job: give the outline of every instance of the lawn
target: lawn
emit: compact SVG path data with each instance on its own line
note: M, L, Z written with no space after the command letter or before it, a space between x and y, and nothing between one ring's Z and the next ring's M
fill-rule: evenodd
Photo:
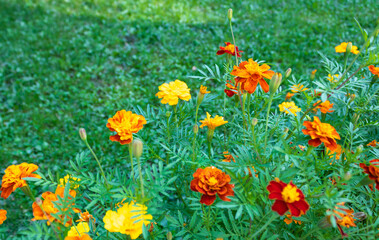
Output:
M229 8L233 8L233 26L237 45L244 51L243 56L266 61L277 71L283 72L290 67L297 78L308 77L315 68L321 76L326 73L322 66L320 54L336 56L334 47L345 41L350 41L359 46L363 44L360 30L353 18L358 20L362 27L370 31L374 28L379 9L376 0L358 1L307 0L297 1L266 1L262 0L220 1L205 0L201 1L122 0L0 0L0 158L2 172L9 165L23 162L36 163L43 172L49 171L61 176L75 155L86 148L78 136L78 127L85 127L88 137L98 155L112 157L113 161L104 162L104 167L123 166L123 160L128 157L128 150L108 141L110 133L105 127L108 119L118 110L160 104L155 94L162 83L179 79L185 81L191 89L196 89L204 82L190 77L201 74L195 69L204 69L204 64L214 67L215 62L222 68L223 59L215 55L218 48L225 42L232 42L226 14ZM0 228L1 239L15 239L22 236L20 231L29 226L32 215L30 200L24 198L22 191L18 191L11 196L12 201L1 201L1 208L8 209L8 219ZM206 83L209 88L222 88L217 81L210 79Z

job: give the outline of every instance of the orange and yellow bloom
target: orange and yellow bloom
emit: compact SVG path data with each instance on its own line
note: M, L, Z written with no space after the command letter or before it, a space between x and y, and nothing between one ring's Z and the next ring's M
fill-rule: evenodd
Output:
M348 234L344 233L341 227L341 226L344 227L348 228L351 227L356 227L356 224L354 223L355 219L353 215L354 211L353 209L346 209L344 206L344 202L340 203L339 202L335 208L338 210L333 210L333 211L335 215L334 217L336 221L337 225L342 237L346 237L347 235ZM341 207L338 206L343 206Z
M291 91L294 93L302 92L308 90L308 88L305 88L304 85L300 84L295 85L291 86Z
M147 226L152 218L153 215L147 214L147 207L143 205L135 203L136 202L132 201L124 204L116 211L108 210L105 215L103 219L105 229L106 229L110 232L117 232L128 235L133 239L137 239L142 233L143 225Z
M291 214L286 214L286 219L285 217L284 222L288 225L292 223L293 221L296 225L297 224L301 225L302 223L303 222L293 219Z
M0 225L4 223L3 222L8 218L6 217L7 211L3 209L2 209L0 209Z
M377 146L377 142L378 141L374 140L367 144L367 146L377 147L375 146Z
M225 42L226 47L219 46L220 50L217 51L217 55L228 54L234 56L236 55L235 52L237 52L237 56L237 57L241 57L240 53L242 53L242 51L238 50L238 46L235 46L229 42Z
M334 127L327 123L322 123L319 119L319 118L315 116L313 122L308 121L304 121L303 125L307 128L302 130L302 131L305 135L309 135L311 138L308 142L309 145L316 147L324 143L326 147L330 149L332 151L336 150L338 146L336 139L340 139L340 137Z
M2 183L0 191L1 191L1 197L5 199L7 199L11 193L15 191L17 188L21 188L27 186L27 182L22 178L30 177L37 178L41 178L39 175L32 173L38 169L38 165L26 163L22 163L18 165L12 165L8 167L7 168L4 175L2 179Z
M376 189L379 190L379 159L375 159L370 161L371 164L369 166L365 165L367 164L361 163L358 165L364 170L363 172L367 174L370 179L375 181L376 185Z
M285 100L288 100L292 98L295 94L293 93L288 92L286 95Z
M314 112L317 112L318 108L322 113L326 114L327 113L334 112L334 110L330 110L333 108L333 103L329 103L331 102L328 100L325 101L320 104L321 100L320 100L315 103L314 104L313 106L316 106L318 103L319 105L316 107L315 107Z
M207 126L210 130L214 130L217 127L225 124L229 122L227 121L225 121L224 118L217 115L213 118L211 118L211 116L207 111L207 116L204 120L200 120L201 123L200 128L204 128L202 127Z
M253 61L253 59L249 59L248 61L244 61L240 63L238 67L234 66L232 71L230 74L236 77L236 86L240 85L241 89L246 91L251 94L254 93L258 84L258 82L266 94L269 90L269 86L265 79L271 79L275 72L270 70L270 66L266 64L259 65L257 62Z
M87 234L90 230L90 228L87 222L81 222L76 226L72 226L68 232L66 237L65 240L92 240L92 238Z
M378 76L379 78L379 67L375 67L374 65L371 65L368 67L370 72L373 74Z
M113 117L108 119L107 127L108 127L110 131L116 132L116 135L110 136L110 140L120 142L121 145L128 144L132 143L133 137L133 133L136 133L143 128L143 125L147 123L145 119L142 115L135 114L130 111L122 110L116 113Z
M335 51L338 53L345 53L346 51L346 47L347 49L348 42L342 42L341 44L335 47ZM351 53L356 54L358 54L359 53L358 48L357 46L352 46L351 51Z
M331 83L335 83L339 81L339 74L335 74L335 75L328 74L327 80L331 82Z
M298 217L306 213L310 207L306 200L304 195L301 190L297 188L297 186L292 183L292 181L288 184L285 183L276 178L275 181L270 181L269 185L266 187L269 192L269 199L274 199L275 201L271 209L276 212L280 215L284 215L288 210L292 216Z
M298 108L295 104L294 102L284 102L281 104L279 104L279 108L281 112L285 112L287 114L291 114L295 116L297 116L297 113L301 111L301 108Z
M206 167L205 169L199 168L197 170L193 175L194 179L191 182L190 187L192 191L198 192L202 194L201 198L200 203L208 205L208 206L214 203L217 194L221 200L226 201L232 201L227 196L234 196L233 187L234 189L234 184L230 184L231 179L230 176L215 167Z
M228 151L224 151L223 154L225 158L223 161L224 162L232 162L230 161L236 162L235 159Z
M175 81L169 83L165 83L160 86L159 87L159 92L155 95L159 98L162 98L161 102L162 104L177 105L180 98L181 99L185 101L189 101L191 99L190 90L185 82L179 80L175 80Z

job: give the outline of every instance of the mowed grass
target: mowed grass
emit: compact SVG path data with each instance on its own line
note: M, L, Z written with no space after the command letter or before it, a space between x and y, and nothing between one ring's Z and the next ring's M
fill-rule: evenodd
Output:
M85 127L89 135L89 141L101 147L96 148L97 154L114 160L104 162L105 167L118 165L122 166L122 160L126 155L127 149L107 140L110 134L105 126L108 118L114 115L117 110L130 109L134 106L159 105L159 100L155 97L159 84L177 79L184 80L194 91L202 83L187 76L198 74L192 68L202 68L203 64L222 66L224 59L214 53L224 41L232 41L226 18L227 8L234 8L234 27L237 44L244 52L243 57L264 60L270 63L275 71L284 71L290 66L297 77L310 74L311 70L322 68L318 52L328 55L334 55L334 47L345 40L361 45L361 34L355 23L354 18L365 28L370 30L374 27L378 11L374 1L331 1L314 0L292 1L210 1L161 1L59 0L0 1L0 156L2 171L12 163L28 162L37 164L42 172L50 170L61 175L75 154L85 149L77 133L78 127ZM20 235L17 230L29 225L32 210L30 201L25 199L21 191L17 191L6 201L1 201L2 207L8 210L8 220L1 226L0 231L13 238ZM217 85L209 81L210 90Z

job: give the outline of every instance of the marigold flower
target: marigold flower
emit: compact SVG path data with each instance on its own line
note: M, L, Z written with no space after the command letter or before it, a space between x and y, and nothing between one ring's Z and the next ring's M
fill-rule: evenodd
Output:
M200 94L205 94L203 95L210 93L210 91L207 91L207 87L202 85L200 87Z
M344 202L340 203L339 202L335 208L338 210L333 210L333 211L335 215L334 217L336 221L338 228L341 234L341 236L346 237L347 235L348 234L344 233L341 227L341 226L349 228L350 227L356 227L354 215L353 216L354 211L355 210L351 209L350 210L343 207L342 208L338 206L344 206Z
M234 189L234 184L230 184L231 179L230 176L215 167L206 167L205 169L199 168L197 170L193 175L194 179L191 181L190 188L192 191L199 192L202 194L201 198L200 203L208 205L208 206L214 203L217 194L221 200L226 201L232 201L227 196L234 196L233 187Z
M230 88L230 90L228 89L224 89L224 92L228 95L226 96L231 97L238 93L237 89L234 85L229 82L230 83L226 83L226 87Z
M65 237L65 240L92 240L92 238L87 234L84 233L79 236L69 236Z
M337 145L336 149L335 150L331 150L328 148L326 148L326 154L330 157L328 158L333 158L335 153L336 155L336 160L339 160L343 151L341 145ZM333 161L330 164L331 166Z
M209 118L212 116L207 112L207 116L204 120L200 120L200 122L203 124L199 126L201 127L199 128L204 128L202 127L206 126L210 129L213 130L217 127L225 124L229 122L227 121L225 121L224 118L217 115L213 118Z
M142 233L143 225L147 226L152 218L153 215L147 214L147 207L143 205L135 203L136 202L132 201L125 204L116 211L108 210L105 215L103 219L105 229L106 229L110 232L117 232L128 235L133 239L137 239Z
M224 162L232 162L230 161L236 162L234 158L228 151L224 151L223 154L225 158L223 161Z
M310 73L313 75L315 75L317 71L317 69L314 70Z
M370 72L373 74L378 76L379 78L379 67L375 67L374 65L371 65L368 67Z
M288 92L286 95L285 100L288 100L292 98L295 94L293 93Z
M155 95L159 98L162 98L161 102L162 104L177 105L178 103L179 98L183 100L188 101L191 99L190 90L185 82L179 80L175 80L175 81L169 83L165 83L160 86L159 87L159 92Z
M249 167L248 168L249 176L252 177L252 173ZM255 173L257 173L257 171L254 166L251 166L254 172ZM256 178L258 178L258 174L256 174L255 175Z
M207 91L207 87L202 85L201 85L197 101L197 104L200 105L204 98L205 94L211 93L209 92L211 91Z
M293 219L291 214L286 214L286 219L285 217L284 222L288 225L292 223L293 221L296 225L297 224L301 225L302 223L303 222Z
M316 147L320 145L323 142L327 148L328 148L332 151L336 150L338 146L336 139L340 139L340 137L334 127L327 123L322 123L319 119L319 118L315 116L313 122L308 121L304 121L303 125L307 128L302 130L302 131L305 135L309 135L311 138L308 142L309 145Z
M272 207L272 210L277 212L280 215L284 215L288 211L290 211L291 215L297 217L302 215L307 213L306 212L310 207L305 198L301 190L297 188L297 186L292 183L292 181L288 184L283 182L276 178L275 181L271 181L267 187L267 189L270 193L269 195L269 199L276 199Z
M247 60L249 61L244 61L240 63L238 67L234 66L232 71L230 74L236 77L236 85L240 84L242 90L244 90L251 94L254 93L258 84L258 82L266 94L269 90L269 86L265 79L270 79L274 76L274 71L269 70L270 66L266 64L262 64L261 66L256 62L251 59Z
M80 213L79 220L75 221L78 222L88 222L92 221L94 223L96 222L95 218L87 211L85 212Z
M377 147L375 146L377 146L377 142L378 141L374 140L367 144L367 146Z
M361 162L359 166L364 170L363 172L367 174L370 179L375 181L376 185L376 189L379 190L379 167L376 166L379 166L379 159L375 159L370 161L371 165L367 166L366 164L362 163Z
M334 110L329 110L333 107L333 103L329 103L331 102L329 100L325 100L327 101L321 103L320 105L319 103L322 101L320 100L318 101L312 105L315 106L318 104L319 104L314 110L314 112L318 112L317 111L319 108L321 112L325 114L327 113L334 112Z
M112 131L116 132L116 135L110 136L110 140L120 142L121 145L130 144L133 139L133 133L136 133L143 128L143 125L147 123L145 119L142 115L134 114L130 111L122 110L116 113L113 117L108 119L107 127Z
M308 88L304 88L304 85L300 84L295 85L291 86L291 91L294 93L302 92L308 90Z
M339 74L335 74L335 75L328 74L327 80L331 82L332 83L338 82L339 80Z
M86 222L81 222L76 226L72 226L68 232L66 237L65 240L72 240L81 239L79 240L91 239L87 233L91 230L90 229L89 224ZM89 237L84 237L86 235ZM80 237L82 238L77 238Z
M12 165L7 167L4 174L2 179L2 183L0 191L1 191L1 196L5 199L7 199L11 193L15 191L17 188L21 188L27 186L27 182L22 178L30 177L37 178L41 178L39 175L32 173L38 169L38 165L26 163L22 163L18 165Z
M346 52L346 47L347 49L348 42L342 42L341 44L335 47L335 51L338 53L342 53ZM358 48L357 46L352 46L351 51L351 53L356 54L358 54L359 53Z
M3 209L2 209L0 209L0 225L4 223L3 222L8 218L6 217L7 211Z
M73 177L69 175L67 175L63 178L60 178L59 186L63 188L64 188L67 182L69 181L70 183L70 188L72 189L76 189L80 187L79 181L80 183L81 179L79 178Z
M235 51L237 51L237 57L241 57L240 53L244 52L239 50L238 51L238 46L235 47L234 45L229 42L225 42L226 47L219 46L220 50L217 51L217 55L229 54L230 55L235 56Z
M297 112L300 112L301 110L301 108L298 108L295 104L294 102L284 102L281 104L279 104L279 108L281 112L285 112L287 114L294 114L292 115L297 116Z
M299 149L302 151L304 151L306 147L302 145L298 145Z

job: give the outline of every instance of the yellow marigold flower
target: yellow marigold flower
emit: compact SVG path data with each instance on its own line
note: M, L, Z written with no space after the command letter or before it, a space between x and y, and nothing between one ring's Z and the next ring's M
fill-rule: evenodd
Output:
M327 80L331 82L332 83L338 82L339 78L338 79L339 75L340 74L336 74L334 75L328 74Z
M109 137L111 141L118 141L122 145L131 143L133 139L133 133L136 133L143 128L143 125L147 123L144 116L132 113L131 111L121 110L116 113L113 117L108 119L107 127L108 127L110 131L115 131L117 134Z
M25 180L22 179L26 177L41 178L39 175L32 173L38 169L38 166L34 164L24 163L20 163L22 164L8 166L5 171L5 173L2 179L2 183L0 191L1 191L1 196L5 199L7 199L11 193L15 191L17 188L21 188L27 186L27 184Z
M207 87L202 85L201 84L200 90L200 94L205 94L203 95L210 93L210 91L207 91Z
M292 98L295 94L293 93L288 92L286 95L285 100L288 100Z
M341 44L335 47L335 51L338 53L345 53L346 51L346 47L347 49L348 42L342 42ZM351 53L356 54L358 54L359 53L358 48L357 46L352 46L351 51Z
M297 112L300 112L301 110L301 108L298 108L295 104L294 102L284 102L281 104L279 104L279 107L281 112L285 112L287 114L294 114L292 115L297 116Z
M83 234L80 236L69 236L65 237L65 240L92 240L92 239L89 235L84 233L85 234Z
M117 232L128 235L133 239L137 239L142 233L142 224L148 225L152 217L150 214L146 214L147 207L143 205L134 203L136 202L131 201L131 202L125 204L116 211L108 210L105 215L103 219L105 225L104 227L110 232Z
M79 178L69 176L71 175L66 175L64 178L60 178L60 181L59 186L64 188L67 182L69 181L70 183L70 187L71 189L75 189L79 188L80 185L78 183L82 180Z
M3 222L8 218L6 217L7 211L3 209L2 209L0 209L0 225L4 223Z
M377 147L375 146L377 146L377 142L378 141L374 140L367 144L367 146Z
M76 225L78 226L72 226L69 231L67 235L67 237L81 236L89 232L90 230L89 224L86 222L81 222Z
M321 112L325 114L327 113L334 112L334 110L329 110L333 107L333 103L329 103L331 102L327 100L326 101L317 106L314 110L314 112L318 112L317 111L319 108ZM313 106L314 106L321 102L320 100L316 102Z
M202 127L206 126L210 129L214 130L217 127L225 124L229 122L228 121L224 121L224 118L217 115L213 118L209 118L212 116L207 112L207 116L204 120L200 120L200 122L203 124L199 126L201 127L199 128L204 128Z
M291 87L291 91L294 93L302 92L308 90L308 88L304 88L304 85L300 84L296 84L298 85L294 85Z
M179 98L188 102L190 98L191 100L190 90L185 82L178 80L173 81L175 82L170 82L169 84L165 83L160 86L159 87L159 92L155 95L159 98L162 98L161 102L162 104L177 105L178 103Z

